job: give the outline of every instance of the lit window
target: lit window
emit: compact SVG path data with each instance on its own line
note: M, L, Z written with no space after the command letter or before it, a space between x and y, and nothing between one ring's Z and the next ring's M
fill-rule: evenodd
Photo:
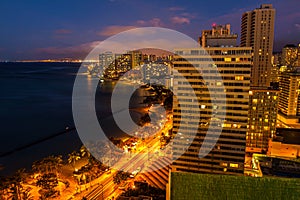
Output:
M224 61L227 62L231 62L231 58L225 58Z
M224 128L231 128L231 124L227 124L225 123L221 126Z
M235 80L244 80L244 76L235 76Z
M238 164L234 163L230 163L230 167L234 168L238 168Z
M257 103L257 99L253 99L252 101L253 103Z

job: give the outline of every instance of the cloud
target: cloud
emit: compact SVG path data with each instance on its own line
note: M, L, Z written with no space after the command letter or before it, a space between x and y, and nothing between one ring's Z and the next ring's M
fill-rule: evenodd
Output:
M121 32L136 28L146 26L159 27L163 27L164 25L164 23L160 20L162 19L157 18L153 18L149 20L139 20L133 23L135 25L120 26L122 25L114 25L105 27L105 28L97 33L97 35L104 36L110 36L115 35Z
M53 47L55 46L40 48L38 48L34 51L38 54L51 56L51 57L55 56L58 58L68 57L75 58L83 58L94 48L101 42L99 41L95 41L91 42L85 43L78 45L63 47Z
M157 27L162 27L163 25L163 21L162 23L161 19L157 18L154 18L149 21L149 22L152 26Z
M300 31L300 24L295 24L296 29L299 31Z
M149 20L140 20L136 21L137 26L141 27L142 26L148 26L159 27L163 27L164 25L164 24L160 18L153 18Z
M184 17L186 17L190 19L194 19L197 18L197 14L193 13L189 13L186 12L179 14Z
M181 11L185 10L185 8L177 6L173 6L175 7L171 7L167 10L174 11Z
M85 58L90 59L98 59L99 53L104 52L110 51L116 53L124 53L130 50L149 48L155 48L160 49L167 50L171 52L176 48L189 48L198 47L198 43L191 38L179 32L166 29L146 27L147 28L138 28L118 34L114 37L107 40L101 41L101 46L99 41L94 41L86 43L76 45L66 46L51 46L35 49L35 55L39 57L43 56L45 58L77 58L81 59Z
M108 51L116 53L124 53L130 50L149 48L155 48L167 50L172 51L176 48L198 47L198 43L191 38L179 32L168 29L155 28L151 27L147 27L145 28L139 28L124 32L113 37L107 40L102 41L100 45L90 53L92 54L88 55L92 58L96 58L99 53Z
M70 34L73 32L71 30L67 29L58 29L53 32L56 34Z
M190 24L190 19L186 17L174 16L176 17L173 17L171 18L171 22L174 24Z
M133 26L126 26L112 25L114 26L109 26L104 28L102 31L98 32L98 35L103 36L111 36L117 34L121 32L135 28L137 27Z

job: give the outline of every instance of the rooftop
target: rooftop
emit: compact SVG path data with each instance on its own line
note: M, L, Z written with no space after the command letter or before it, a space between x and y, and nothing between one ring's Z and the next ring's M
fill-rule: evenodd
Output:
M171 189L170 194L171 200L197 199L225 199L235 200L244 199L250 200L265 199L299 199L300 193L300 179L290 178L274 178L268 177L260 178L256 178L244 176L218 175L189 173L173 172L171 174Z

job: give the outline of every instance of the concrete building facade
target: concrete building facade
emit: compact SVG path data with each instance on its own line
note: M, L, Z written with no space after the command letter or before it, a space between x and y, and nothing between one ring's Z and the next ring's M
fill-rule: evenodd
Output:
M211 30L203 30L201 35L199 38L199 44L203 47L217 47L226 46L230 47L231 46L235 47L237 44L237 34L232 34L231 31L231 26L230 24L222 25L218 25L214 24Z
M300 43L299 46L298 46L291 44L287 44L282 50L282 62L281 64L285 66L294 67L300 66Z
M248 119L250 79L250 73L252 65L252 61L251 47L229 47L225 48L217 47L213 47L204 49L176 49L174 57L174 69L178 71L186 79L196 95L196 100L187 94L188 89L187 85L182 79L182 77L174 75L173 91L176 96L173 103L173 135L178 137L173 138L173 156L178 154L182 148L186 148L185 153L178 158L172 165L172 170L177 171L209 173L226 174L238 174L242 175L244 170L244 165L246 142L246 138ZM198 157L199 152L207 133L208 127L212 125L211 121L215 116L212 111L213 107L211 96L208 86L215 80L207 81L217 71L222 78L225 91L215 91L220 93L224 92L226 95L226 99L213 99L217 101L226 101L225 120L222 127L215 126L213 130L217 131L221 131L221 135L211 151L203 158ZM195 71L194 65L201 65L208 62L211 58L214 62L210 64L207 69L203 69L201 73ZM197 131L195 138L191 138L190 133L192 129ZM200 112L200 121L194 120L192 116L196 116ZM193 141L189 147L184 146L186 140ZM218 112L224 112L221 108ZM202 52L206 50L207 54ZM219 81L215 84L218 85Z
M251 86L262 86L269 87L271 81L270 76L272 69L272 63L271 63L273 48L274 33L275 11L271 4L262 4L261 7L248 12L244 13L242 17L241 30L241 47L253 47L253 65L251 79Z
M273 137L276 131L277 110L279 90L260 88L251 88L250 92L249 101L249 123L248 127L249 129L247 133L246 140L246 145L247 147L245 151L255 153L263 153L267 152L268 148L268 143L269 139Z
M279 108L278 119L284 128L285 127L300 127L299 121L300 117L300 70L298 70L298 72L295 68L294 71L289 71L283 72L280 76L280 87Z

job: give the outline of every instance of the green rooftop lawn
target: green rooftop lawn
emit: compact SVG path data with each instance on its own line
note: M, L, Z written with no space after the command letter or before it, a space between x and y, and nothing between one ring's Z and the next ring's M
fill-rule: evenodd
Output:
M277 199L300 200L300 179L278 178L269 177L257 178L242 176L219 175L187 173L171 172L171 200L209 200L273 200Z

